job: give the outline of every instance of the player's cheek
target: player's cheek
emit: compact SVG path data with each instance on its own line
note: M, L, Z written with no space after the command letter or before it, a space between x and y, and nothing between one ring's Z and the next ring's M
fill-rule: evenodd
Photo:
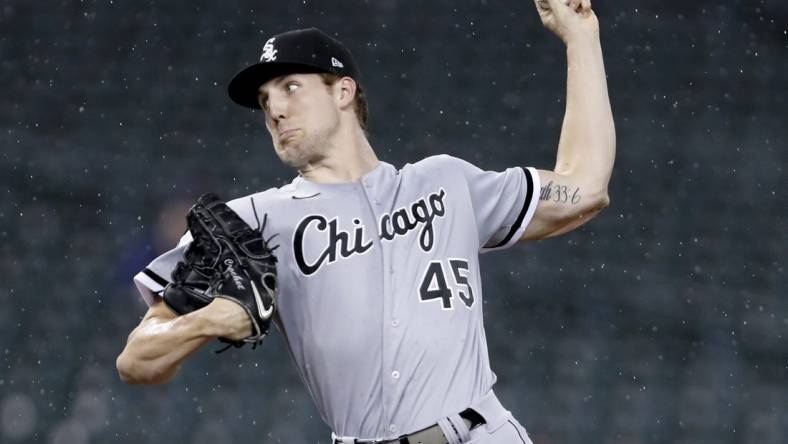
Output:
M272 137L275 135L275 131L273 130L274 126L274 122L273 121L267 113L266 113L264 117L264 124L266 128L266 129Z

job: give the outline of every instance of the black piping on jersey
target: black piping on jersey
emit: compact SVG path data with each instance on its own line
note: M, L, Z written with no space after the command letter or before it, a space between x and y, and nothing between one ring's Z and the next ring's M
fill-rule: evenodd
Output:
M163 287L166 287L169 283L168 281L154 272L148 268L143 269L143 273L155 282Z
M512 226L509 232L503 240L496 244L487 248L496 248L507 244L515 234L519 228L530 206L534 194L533 185L533 179L530 172L527 168L522 168L525 174L527 185L527 192L523 206L515 222Z
M527 444L525 440L521 434L518 428L513 424L511 420L507 420L508 423L514 428L522 442L524 443L522 444Z

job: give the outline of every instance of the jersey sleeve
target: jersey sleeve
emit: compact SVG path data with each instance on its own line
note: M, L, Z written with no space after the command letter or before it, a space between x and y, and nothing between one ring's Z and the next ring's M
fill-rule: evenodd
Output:
M191 234L187 231L182 237L176 247L164 253L156 258L146 267L135 275L133 279L135 285L144 301L149 306L161 298L161 294L167 284L171 283L171 275L176 266L179 261L183 260L185 249L192 240Z
M502 171L485 171L464 160L443 154L440 160L464 178L470 198L479 238L480 253L507 248L515 244L520 238L532 219L538 203L539 176L535 168L512 167Z
M149 307L160 298L165 287L172 282L171 275L178 262L184 259L184 253L186 248L193 239L188 230L181 238L176 247L160 255L141 271L134 276L133 280L141 296ZM252 196L247 196L229 201L227 205L241 217L249 226L256 227L260 225L260 218L256 204L255 199L263 199L272 193L259 193Z

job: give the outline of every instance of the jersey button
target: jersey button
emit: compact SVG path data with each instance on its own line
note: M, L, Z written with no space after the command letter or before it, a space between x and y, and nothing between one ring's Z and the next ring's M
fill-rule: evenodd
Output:
M392 372L391 375L393 379L398 380L400 377L400 373L396 370Z
M397 432L397 428L396 425L392 424L389 426L389 430L391 433L395 433Z
M391 326L396 328L397 327L399 326L399 320L397 319L395 319L391 321Z

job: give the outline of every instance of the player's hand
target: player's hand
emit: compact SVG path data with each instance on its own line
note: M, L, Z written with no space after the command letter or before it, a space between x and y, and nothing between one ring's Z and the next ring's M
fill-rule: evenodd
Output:
M212 336L238 341L242 340L252 334L252 324L248 314L239 304L227 299L221 298L215 298L212 302L205 307L199 310L205 318L208 323L210 334Z
M578 39L584 40L590 37L598 38L599 30L598 21L591 7L591 0L534 0L535 4L543 25L557 35L567 45Z

